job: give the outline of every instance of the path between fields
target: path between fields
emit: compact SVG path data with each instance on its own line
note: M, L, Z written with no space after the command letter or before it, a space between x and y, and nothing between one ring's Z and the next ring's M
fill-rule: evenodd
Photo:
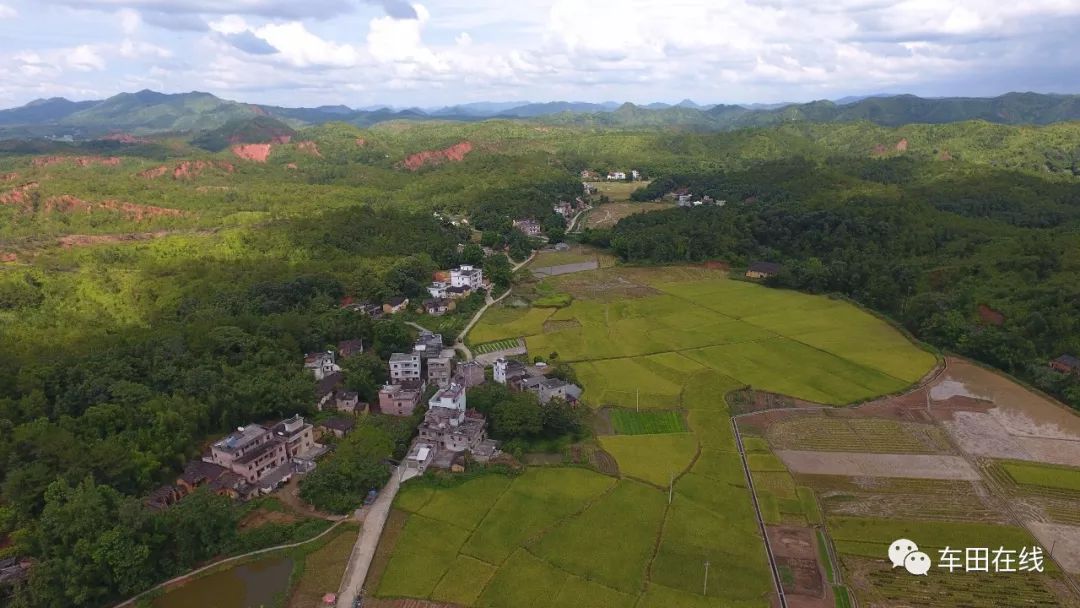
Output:
M394 471L388 483L383 487L375 501L367 510L364 521L346 567L339 591L337 604L337 608L352 608L355 600L360 594L386 522L394 499L400 487L401 477L405 470L404 465L399 465Z
M350 520L345 518L335 522L321 533L307 540L262 549L223 559L191 571L161 583L118 604L113 608L123 608L127 606L132 606L140 599L153 592L171 585L184 581L216 567L261 554L298 547L315 541L325 536L342 524Z

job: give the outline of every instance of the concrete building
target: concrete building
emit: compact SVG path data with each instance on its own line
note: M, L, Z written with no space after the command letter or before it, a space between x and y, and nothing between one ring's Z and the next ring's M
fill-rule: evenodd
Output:
M404 417L411 416L420 402L424 388L422 383L413 382L406 384L387 384L379 392L379 411L384 414Z
M472 290L483 288L483 273L482 269L469 265L463 265L450 271L452 287L466 287Z
M297 414L279 423L272 428L273 434L283 442L288 458L314 459L316 453L321 446L315 442L313 425L305 422L304 418Z
M440 356L445 348L442 335L422 330L414 345L413 353L423 359Z
M326 377L336 372L340 372L341 368L336 363L335 354L330 350L325 352L318 352L305 355L304 365L305 369L311 370L317 380L321 380Z
M263 426L256 424L252 424L245 427L241 427L227 437L212 444L208 461L231 470L253 485L288 463L289 456L287 452L285 442Z
M441 387L448 386L451 382L453 375L453 365L455 353L453 349L444 349L439 356L427 359L427 380L429 384L433 384Z
M495 382L506 385L511 385L515 382L525 377L527 373L525 364L519 361L512 359L500 358L493 364L493 378Z
M466 388L466 389L483 384L486 380L484 367L481 363L474 361L459 363L453 377L453 382Z
M392 353L389 364L391 381L395 383L406 381L414 381L422 379L421 355L416 352L407 354L403 353Z
M433 395L429 401L429 409L444 409L453 410L459 412L463 415L466 410L466 392L465 387L451 383L450 385L440 390Z

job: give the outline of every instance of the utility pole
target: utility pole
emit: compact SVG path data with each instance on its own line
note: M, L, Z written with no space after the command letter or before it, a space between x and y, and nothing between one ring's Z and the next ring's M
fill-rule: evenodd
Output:
M704 563L705 571L704 583L703 588L703 596L707 595L708 576L708 572L710 563L707 559Z
M673 490L673 485L674 475L673 471L670 475L669 486L669 491L668 504L671 504L672 500Z
M640 390L639 388L635 390L636 396L636 410L639 414L640 410Z

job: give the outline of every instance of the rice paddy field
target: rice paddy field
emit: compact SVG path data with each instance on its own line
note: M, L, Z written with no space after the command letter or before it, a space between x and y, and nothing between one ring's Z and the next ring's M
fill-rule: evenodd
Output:
M447 487L422 479L405 483L395 505L405 519L404 529L379 551L390 557L372 588L376 596L447 602L469 607L578 606L644 608L767 607L775 591L724 395L748 385L830 405L842 405L901 390L920 379L935 363L934 357L913 345L889 325L845 303L728 280L722 272L688 268L623 268L615 267L544 279L542 290L573 295L572 303L562 308L496 308L483 317L468 338L475 345L524 338L531 354L556 354L573 365L589 407L607 407L613 434L599 436L596 443L618 463L617 477L578 467L531 467L515 478L491 473ZM767 489L766 518L781 522L819 523L822 516L812 491L795 481L761 438L752 438L748 462ZM705 589L705 562L709 562L707 595Z

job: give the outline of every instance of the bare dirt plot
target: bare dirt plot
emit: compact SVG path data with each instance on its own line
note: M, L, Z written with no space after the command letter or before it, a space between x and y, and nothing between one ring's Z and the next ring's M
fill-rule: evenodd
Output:
M781 575L781 580L789 605L801 608L833 607L833 601L830 595L831 590L827 588L818 559L818 554L814 529L808 527L788 526L767 526L766 531L770 545L775 556Z
M611 203L598 206L589 212L586 225L589 228L611 228L620 220L631 215L672 208L673 204L665 203L642 202L644 203Z
M1053 555L1061 566L1066 571L1075 573L1080 572L1080 526L1074 526L1033 521L1029 521L1024 524L1034 535L1048 553L1053 547Z
M878 454L783 450L775 452L792 473L852 476L913 478L922 479L947 479L978 480L981 476L962 457L943 455L896 454Z
M553 280L558 290L571 294L576 298L592 299L603 302L660 295L658 290L634 280L625 272L621 269L603 269L593 272L563 275Z

